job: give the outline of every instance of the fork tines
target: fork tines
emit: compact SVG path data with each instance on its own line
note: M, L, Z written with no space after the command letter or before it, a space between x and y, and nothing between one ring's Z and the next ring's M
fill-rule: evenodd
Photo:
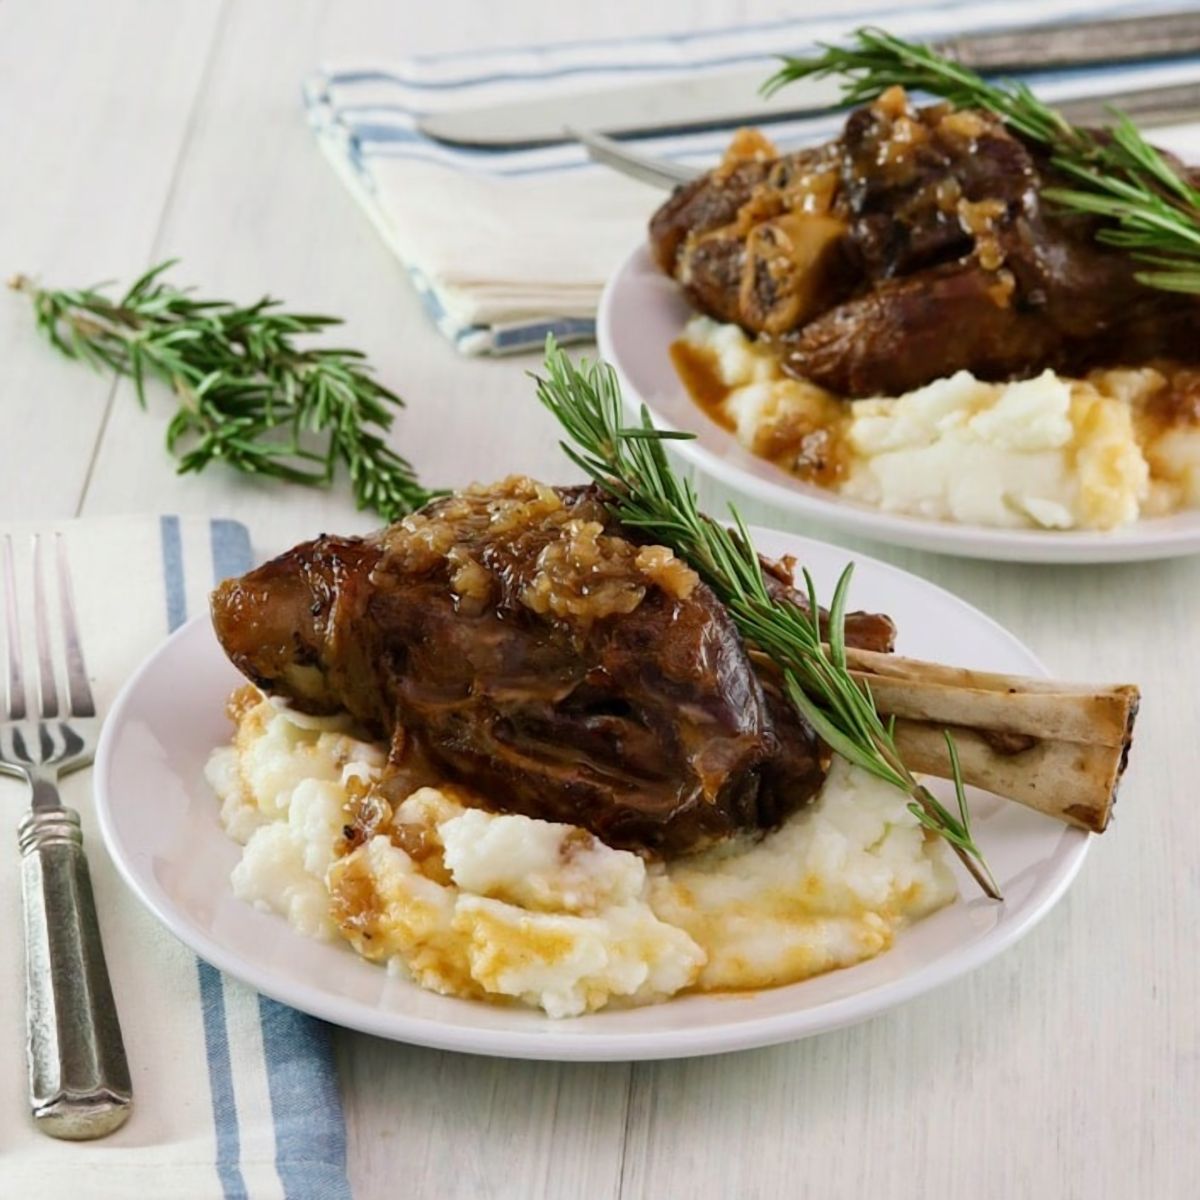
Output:
M33 634L38 667L37 690L39 714L42 719L57 718L61 710L55 661L47 560L49 556L49 536L36 533L31 537ZM79 718L93 717L96 711L83 656L69 565L63 535L56 532L54 538L54 571L60 611L60 638L64 654L68 716ZM6 714L9 720L23 720L27 711L23 637L18 598L16 553L11 535L5 535L1 545L7 658L6 683Z
M60 532L55 532L57 570L66 661L69 703L71 715L82 718L94 716L96 712L84 661L78 627L72 583L64 538Z

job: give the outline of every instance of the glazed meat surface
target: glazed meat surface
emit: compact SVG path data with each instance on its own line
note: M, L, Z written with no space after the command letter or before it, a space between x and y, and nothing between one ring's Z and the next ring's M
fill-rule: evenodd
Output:
M394 759L417 753L443 777L466 785L491 807L584 826L612 845L673 855L742 829L769 828L816 793L824 776L829 753L765 674L756 671L727 612L694 573L662 547L642 545L611 521L594 490L550 488L519 477L455 494L369 539L319 537L215 591L212 608L215 632L234 664L258 686L314 713L348 710L378 734L392 736ZM894 630L888 618L857 614L847 621L849 641L876 649L890 649ZM787 574L775 566L772 586L786 592Z
M895 395L966 368L985 380L1021 377L1049 368L1074 372L1105 365L1135 365L1160 356L1200 362L1200 301L1142 287L1127 254L1096 242L1094 220L1058 212L1042 198L1046 188L1065 184L1038 149L1025 144L991 114L939 105L915 111L897 88L850 115L839 140L780 157L762 137L740 134L721 167L679 188L653 217L649 234L656 259L701 311L777 342L786 371L845 396Z

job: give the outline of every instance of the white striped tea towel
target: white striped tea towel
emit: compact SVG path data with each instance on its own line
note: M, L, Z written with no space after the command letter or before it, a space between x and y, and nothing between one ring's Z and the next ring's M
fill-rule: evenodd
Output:
M126 1126L105 1140L80 1143L57 1142L36 1131L28 1115L25 1079L20 893L15 827L25 798L18 782L0 779L0 809L8 814L7 842L0 836L0 938L0 1165L0 1198L130 1200L350 1200L345 1168L345 1127L327 1026L221 975L163 929L119 879L97 832L90 797L90 770L64 780L64 801L80 810L106 953L132 1072L136 1107ZM204 608L213 582L248 569L252 555L246 527L229 520L143 516L58 523L68 546L86 660L102 716L127 677L170 631ZM29 593L29 535L37 525L5 525L18 553L19 587Z

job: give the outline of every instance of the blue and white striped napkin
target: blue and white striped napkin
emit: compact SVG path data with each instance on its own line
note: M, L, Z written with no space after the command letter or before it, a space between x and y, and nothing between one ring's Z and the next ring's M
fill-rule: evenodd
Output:
M539 348L550 330L563 342L591 339L594 312L604 282L641 236L661 193L590 164L577 146L500 152L446 147L423 136L415 126L420 115L541 96L551 108L559 95L761 62L765 79L779 53L799 53L821 41L838 41L859 24L879 24L907 38L933 39L987 29L1052 22L1088 21L1172 5L1090 0L1016 0L1000 5L961 0L844 0L814 16L672 35L399 58L384 64L361 63L321 68L304 86L305 103L321 147L392 249L403 260L436 326L466 354L503 353ZM1037 89L1046 97L1156 86L1195 80L1198 60L1106 68L1080 75L1040 74ZM639 141L644 152L704 165L716 160L729 140L727 130ZM843 119L827 117L769 127L772 138L785 147L831 136Z
M9 814L9 844L0 841L0 975L6 983L0 990L0 1197L60 1200L211 1200L348 1200L345 1127L328 1026L243 987L200 960L157 923L119 879L96 830L90 799L90 771L64 780L64 800L81 811L104 942L133 1076L136 1109L124 1128L101 1142L64 1144L37 1133L28 1117L25 1087L24 1030L18 859L14 829L23 799L20 784L0 780L0 810ZM212 584L251 566L251 546L245 527L231 520L150 516L61 522L71 560L84 647L102 715L125 679L170 631L205 608ZM20 548L37 525L4 526Z

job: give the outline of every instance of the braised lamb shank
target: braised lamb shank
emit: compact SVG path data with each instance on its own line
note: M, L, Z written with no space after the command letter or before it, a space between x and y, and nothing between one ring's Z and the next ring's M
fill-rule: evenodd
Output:
M610 845L665 855L682 853L737 832L769 829L814 796L823 783L831 753L781 692L773 666L745 647L726 609L689 566L612 520L595 488L555 488L517 477L450 495L370 538L320 537L217 589L212 600L214 630L233 663L255 684L310 713L350 712L374 735L391 739L389 783L410 789L424 782L459 783L468 802L585 827ZM898 751L912 770L950 776L945 731L952 730L966 781L1082 828L1101 832L1108 823L1128 753L1139 696L1134 686L1098 687L988 673L897 657L890 618L853 612L845 620L849 667L893 726ZM779 599L804 606L783 565L765 562L767 585Z
M829 753L768 678L759 677L724 607L690 569L661 547L642 546L612 523L594 490L549 488L522 478L449 496L371 539L321 537L218 589L213 600L213 624L232 662L258 685L316 714L347 709L380 735L404 731L395 753L422 753L448 779L462 781L497 808L584 826L612 845L675 853L736 831L773 826L820 789ZM893 630L888 619L857 615L848 621L849 641L869 649L890 650Z
M897 395L964 368L987 380L1022 377L1049 368L1073 373L1102 365L1136 365L1157 357L1200 362L1200 302L1139 285L1128 254L1096 242L1093 218L1063 214L1042 198L1047 187L1068 185L1039 148L1024 142L990 113L938 105L915 111L901 89L894 89L851 116L835 142L779 156L765 139L743 131L720 166L677 190L652 218L649 237L656 260L701 311L777 343L785 370L844 396Z

